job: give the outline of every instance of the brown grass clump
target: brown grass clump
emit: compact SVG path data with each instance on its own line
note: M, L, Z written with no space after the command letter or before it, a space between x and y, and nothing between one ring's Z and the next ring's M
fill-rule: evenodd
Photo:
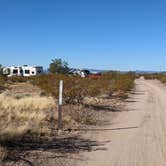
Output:
M21 98L17 96L11 97L7 95L9 94L2 93L4 94L0 94L0 110L4 110L6 111L10 110L14 111L15 110L19 111L23 110L24 111L29 110L34 111L47 110L47 109L49 110L53 108L54 106L54 102L56 102L52 99L54 98L48 97L33 96L29 96ZM19 98L21 99L18 99Z
M17 99L12 96L8 96L7 93L4 93L0 94L0 141L3 142L14 139L21 138L28 132L32 133L36 133L40 134L41 133L46 129L42 128L48 126L42 126L49 120L51 111L55 106L55 101L50 97L30 96L25 97L18 99Z

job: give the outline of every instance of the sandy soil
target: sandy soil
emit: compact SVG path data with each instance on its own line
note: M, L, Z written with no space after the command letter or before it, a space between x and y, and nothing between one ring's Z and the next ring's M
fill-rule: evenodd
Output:
M162 166L166 165L166 101L166 88L156 80L149 81L142 79L138 79L140 80L136 80L136 91L131 95L126 104L127 111L117 113L120 114L112 121L110 125L104 126L98 129L90 130L86 136L98 142L98 147L90 152L83 152L81 155L82 160L77 163L77 165L82 166Z

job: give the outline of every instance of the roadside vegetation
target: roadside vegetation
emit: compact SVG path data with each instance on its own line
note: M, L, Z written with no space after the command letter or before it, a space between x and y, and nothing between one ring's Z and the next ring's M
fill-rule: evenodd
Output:
M122 97L126 96L126 92L130 91L133 88L134 84L134 74L132 73L123 74L116 72L112 72L104 74L103 74L101 78L99 79L84 78L76 77L65 75L55 75L49 74L51 75L45 75L37 77L35 77L32 81L33 84L38 86L48 95L54 96L56 99L58 96L58 92L59 80L63 80L64 82L64 97L65 103L70 104L80 104L82 103L84 98L87 97L93 97L98 96L102 94L109 94L110 96L116 92L118 97Z
M162 82L162 83L166 83L166 73L155 73L153 74L145 74L144 77L146 79L156 79Z
M51 63L51 73L33 77L13 77L9 78L1 76L0 81L1 92L0 97L0 161L10 158L9 153L10 146L17 145L19 149L19 143L23 144L25 142L40 142L44 140L50 140L52 135L56 136L58 134L56 130L57 128L57 107L59 80L64 80L64 91L63 95L64 101L63 112L64 128L76 128L82 125L95 125L99 123L101 114L93 109L95 105L101 104L101 97L99 96L105 95L110 98L115 98L126 99L129 93L134 87L135 74L131 72L127 73L114 72L114 71L102 74L101 78L96 79L88 78L82 78L66 74L61 74L64 72L58 68L61 73L56 73L56 67ZM65 72L68 70L67 63L59 61L60 65L63 65Z

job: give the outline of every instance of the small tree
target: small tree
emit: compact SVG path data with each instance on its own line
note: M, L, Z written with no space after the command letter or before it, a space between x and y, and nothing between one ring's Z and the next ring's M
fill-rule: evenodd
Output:
M50 65L49 64L49 69L48 69L50 73L63 74L65 74L69 72L69 70L68 63L66 61L62 61L62 59L55 59L53 60L52 61Z

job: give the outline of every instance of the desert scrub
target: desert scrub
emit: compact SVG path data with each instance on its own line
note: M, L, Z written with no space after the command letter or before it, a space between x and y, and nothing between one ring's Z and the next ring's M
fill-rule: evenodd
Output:
M3 76L0 76L0 92L1 92L6 89L7 85L6 86L7 81L7 77Z
M33 79L33 77L29 77L15 76L11 76L13 77L8 77L7 80L8 82L13 83L18 83L27 82Z
M64 75L50 74L33 77L28 78L28 80L31 84L36 85L44 92L45 96L35 95L15 94L17 93L12 94L14 91L7 91L1 94L0 95L0 141L11 140L18 138L22 138L24 136L28 133L38 133L40 136L40 133L46 133L49 131L48 127L50 124L50 120L52 117L51 110L55 110L56 106L55 103L58 97L59 84L59 80L63 79L64 83L64 102L65 106L73 105L73 108L68 108L70 112L65 118L67 123L74 122L90 124L94 123L96 118L94 113L89 110L83 108L74 107L74 105L84 105L85 98L88 97L88 98L97 97L103 94L112 94L118 91L117 96L125 96L127 92L133 88L135 76L133 73L108 72L110 73L103 74L101 78L97 79L75 77L73 76ZM15 81L23 82L16 79L23 79L21 78L15 78ZM55 122L56 124L56 118L54 115ZM26 79L22 81L27 81L27 78Z
M59 82L61 80L65 81L64 82L64 95L63 93L64 99L66 104L82 104L83 101L85 97L94 97L107 93L111 94L117 91L119 91L124 94L131 90L134 86L135 74L131 72L127 73L114 72L111 72L104 74L98 79L87 78L83 78L65 75L53 74L44 75L33 78L32 83L35 85L39 86L45 93L45 94L50 95L57 99L58 98Z
M142 75L145 79L149 80L154 79L158 79L162 76L160 74L156 73L152 74L146 74Z
M0 144L4 147L9 144L28 142L36 142L36 139L40 141L43 137L46 138L50 138L52 130L57 127L57 114L56 103L58 98L59 88L59 80L64 80L64 91L63 95L64 99L63 118L64 126L68 128L72 127L76 128L80 125L93 125L100 124L100 120L104 112L97 111L91 107L86 107L86 105L95 105L102 101L97 100L100 95L105 94L112 94L120 91L124 95L133 88L135 76L134 73L109 72L110 73L103 74L100 79L83 78L66 75L52 74L41 75L39 76L27 78L18 77L8 78L7 82L12 85L13 89L9 89L1 94L0 95ZM37 86L41 89L42 95L39 95L38 92L32 95L32 92L28 93L28 89L24 90L24 85L27 86L27 81L33 85ZM22 90L20 91L20 87L15 87L19 81ZM5 155L0 155L5 159Z
M161 81L162 83L166 83L166 74L164 73L155 73L153 74L147 74L143 75L145 79L149 79L149 80L153 79L157 79Z
M63 95L65 103L68 104L82 104L83 101L85 97L94 97L98 96L102 94L108 94L112 95L113 93L118 91L120 94L124 94L124 95L134 87L134 84L135 74L131 72L127 73L116 72L112 71L113 72L108 72L104 74L102 74L101 78L96 79L88 78L84 78L76 77L71 75L53 74L46 74L38 76L32 77L15 77L7 78L9 82L13 83L22 82L28 82L36 86L37 85L43 91L42 93L43 95L52 96L56 99L58 99L59 87L59 81L62 80L64 81L64 91Z
M96 125L101 124L101 114L102 116L103 112L93 110L92 108L89 108L82 105L69 105L67 106L64 107L65 117L66 121L68 116L68 125L66 122L65 126L67 124L66 128L70 128L70 127L70 125L74 125L72 126L71 127L72 128L76 128L80 126L78 125Z

